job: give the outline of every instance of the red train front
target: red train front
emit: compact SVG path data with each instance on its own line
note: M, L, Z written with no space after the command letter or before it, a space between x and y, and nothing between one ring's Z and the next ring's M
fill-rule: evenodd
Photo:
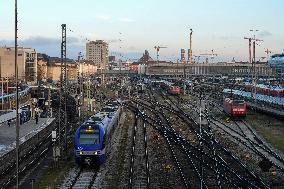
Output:
M247 110L246 109L246 101L244 100L234 99L228 98L224 98L223 105L224 111L229 115L235 117L245 117L246 115Z
M168 93L174 95L181 94L181 88L179 86L171 85L173 86L169 86L168 91Z

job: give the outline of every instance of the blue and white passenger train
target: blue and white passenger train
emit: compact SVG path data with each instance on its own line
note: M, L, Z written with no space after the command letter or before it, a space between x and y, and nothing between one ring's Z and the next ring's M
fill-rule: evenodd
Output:
M106 159L106 145L110 137L110 132L113 127L117 125L119 114L119 109L116 104L118 102L113 102L111 106L104 107L101 112L99 112L92 116L86 121L76 130L75 137L75 160L77 164L81 165L85 163L89 163L100 164L104 163Z

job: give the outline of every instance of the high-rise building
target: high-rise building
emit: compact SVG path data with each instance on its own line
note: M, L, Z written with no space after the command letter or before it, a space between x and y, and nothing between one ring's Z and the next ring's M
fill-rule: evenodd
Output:
M37 54L35 50L35 49L30 48L18 47L17 61L18 69L18 77L20 80L25 81L28 83L36 83L37 81ZM8 77L12 79L15 78L15 48L13 47L4 47L0 48L0 77Z
M102 40L95 40L97 41L92 41L87 43L86 46L86 59L93 62L98 68L99 69L104 69L104 66L107 70L109 61L108 58L108 44Z

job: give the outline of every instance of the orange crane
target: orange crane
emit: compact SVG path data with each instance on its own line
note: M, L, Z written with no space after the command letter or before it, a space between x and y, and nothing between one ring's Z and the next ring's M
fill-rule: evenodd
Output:
M164 46L160 47L162 46L156 46L154 47L157 53L157 62L159 62L159 52L161 48L168 48L166 47L162 47Z

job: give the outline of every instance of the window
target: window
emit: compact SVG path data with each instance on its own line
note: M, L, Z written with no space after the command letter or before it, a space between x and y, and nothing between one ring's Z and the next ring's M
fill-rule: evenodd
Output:
M94 131L94 133L80 133L79 138L79 144L99 144L100 140L99 135L99 131Z

